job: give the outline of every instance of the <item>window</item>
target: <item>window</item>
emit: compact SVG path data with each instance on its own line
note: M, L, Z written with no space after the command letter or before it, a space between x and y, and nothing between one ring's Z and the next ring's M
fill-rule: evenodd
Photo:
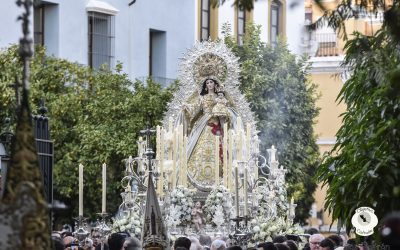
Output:
M201 0L201 18L200 22L201 24L200 33L200 37L201 41L208 40L208 39L210 35L210 0Z
M238 45L243 45L243 40L245 31L246 21L246 13L244 9L242 8L237 8L237 39Z
M149 48L149 76L153 76L153 80L164 79L166 75L166 32L164 31L150 29Z
M114 53L115 26L114 20L114 16L109 15L101 13L93 12L88 12L88 62L89 66L93 68L98 69L101 65L106 64L108 68L113 67Z
M279 23L280 17L281 7L279 2L275 1L274 0L271 4L271 20L270 39L270 43L272 44L276 44L280 29L280 21Z
M33 21L34 29L34 44L36 44L44 46L44 32L45 12L45 5L41 5L39 6L34 8L34 23Z

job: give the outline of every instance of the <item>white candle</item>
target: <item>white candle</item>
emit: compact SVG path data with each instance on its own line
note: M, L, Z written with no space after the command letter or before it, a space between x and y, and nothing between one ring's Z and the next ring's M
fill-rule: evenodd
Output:
M83 216L83 165L81 164L79 164L79 196L79 216Z
M220 138L219 136L215 136L215 184L216 186L219 185L219 150Z
M172 170L172 189L174 189L176 184L176 170L177 146L177 138L178 134L175 128L173 135L172 152L173 161Z
M162 127L160 133L160 152L158 153L159 155L160 173L159 182L158 187L159 185L159 195L161 196L163 195L163 191L164 175L163 176L164 170L164 141L165 131Z
M184 187L187 187L187 137L185 134L184 139L184 164L183 162L184 170L184 180L183 178L184 182L183 183Z
M227 189L229 189L228 182L228 160L227 156L228 148L228 132L227 125L228 124L224 123L223 130L223 176L224 184Z
M247 188L248 174L248 170L246 166L244 174L244 183L243 188L244 186L244 216L247 216L248 214L248 192Z
M229 131L228 146L228 158L229 156L228 163L228 169L227 173L228 173L227 179L228 183L228 189L233 190L232 187L232 172L233 166L232 168L233 160L233 130L231 130Z
M251 152L250 148L251 142L251 128L250 123L247 123L246 126L246 144L247 160L249 160L251 156Z
M158 124L156 127L156 159L159 160L160 158L160 142L161 144L160 137L160 127Z
M180 167L179 165L180 173L180 181L179 181L181 185L184 185L184 176L185 172L184 165L184 143L183 128L183 124L179 125L179 157Z
M238 169L239 168L235 167L235 203L236 213L236 217L239 217L239 178Z
M173 131L173 118L171 117L169 117L168 130L169 133L172 133Z
M102 213L106 213L106 165L107 164L103 163L102 168Z

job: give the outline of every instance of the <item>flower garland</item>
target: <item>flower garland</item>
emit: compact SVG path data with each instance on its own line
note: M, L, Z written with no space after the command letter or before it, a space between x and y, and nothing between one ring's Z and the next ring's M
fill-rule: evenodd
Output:
M203 207L206 216L206 220L211 223L214 223L213 220L219 206L222 206L223 210L224 218L226 220L230 218L232 207L232 200L231 196L229 192L224 186L220 185L214 188L209 194L206 199L205 204Z
M192 221L191 213L194 205L193 198L194 194L192 190L189 189L182 186L178 186L171 192L170 197L170 206L175 208L174 209L169 211L174 213L173 215L169 213L169 217L171 217L177 220L179 219L179 224L181 225L190 224ZM178 213L179 214L179 218L176 218Z

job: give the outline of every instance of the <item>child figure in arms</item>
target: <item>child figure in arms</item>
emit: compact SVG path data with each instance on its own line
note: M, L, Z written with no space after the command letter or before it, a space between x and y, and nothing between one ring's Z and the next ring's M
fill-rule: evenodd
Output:
M225 97L224 92L220 91L216 94L218 95L215 100L216 104L214 106L212 110L212 115L219 118L221 129L221 131L223 127L226 120L229 115L227 105L228 102L226 98Z

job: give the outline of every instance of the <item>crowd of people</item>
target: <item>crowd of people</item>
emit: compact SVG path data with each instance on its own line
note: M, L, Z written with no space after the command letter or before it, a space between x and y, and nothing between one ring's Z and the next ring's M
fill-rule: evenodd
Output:
M380 240L379 244L373 241L373 237L364 238L361 243L359 239L352 238L348 239L346 235L340 234L323 235L315 228L308 229L302 238L297 235L282 235L274 237L272 241L260 243L253 247L246 249L253 250L370 250L374 249L391 250L400 249L400 213L393 213L384 218L379 228L380 236ZM172 244L171 249L176 250L241 250L241 246L235 246L229 237L221 237L213 238L208 235L199 234L186 237L179 237ZM95 229L92 230L89 237L79 247L79 242L73 236L72 230L64 229L63 231L57 232L53 232L52 237L56 250L100 250L102 241L100 232ZM120 232L109 235L103 246L103 250L137 250L142 249L141 241L125 232Z

